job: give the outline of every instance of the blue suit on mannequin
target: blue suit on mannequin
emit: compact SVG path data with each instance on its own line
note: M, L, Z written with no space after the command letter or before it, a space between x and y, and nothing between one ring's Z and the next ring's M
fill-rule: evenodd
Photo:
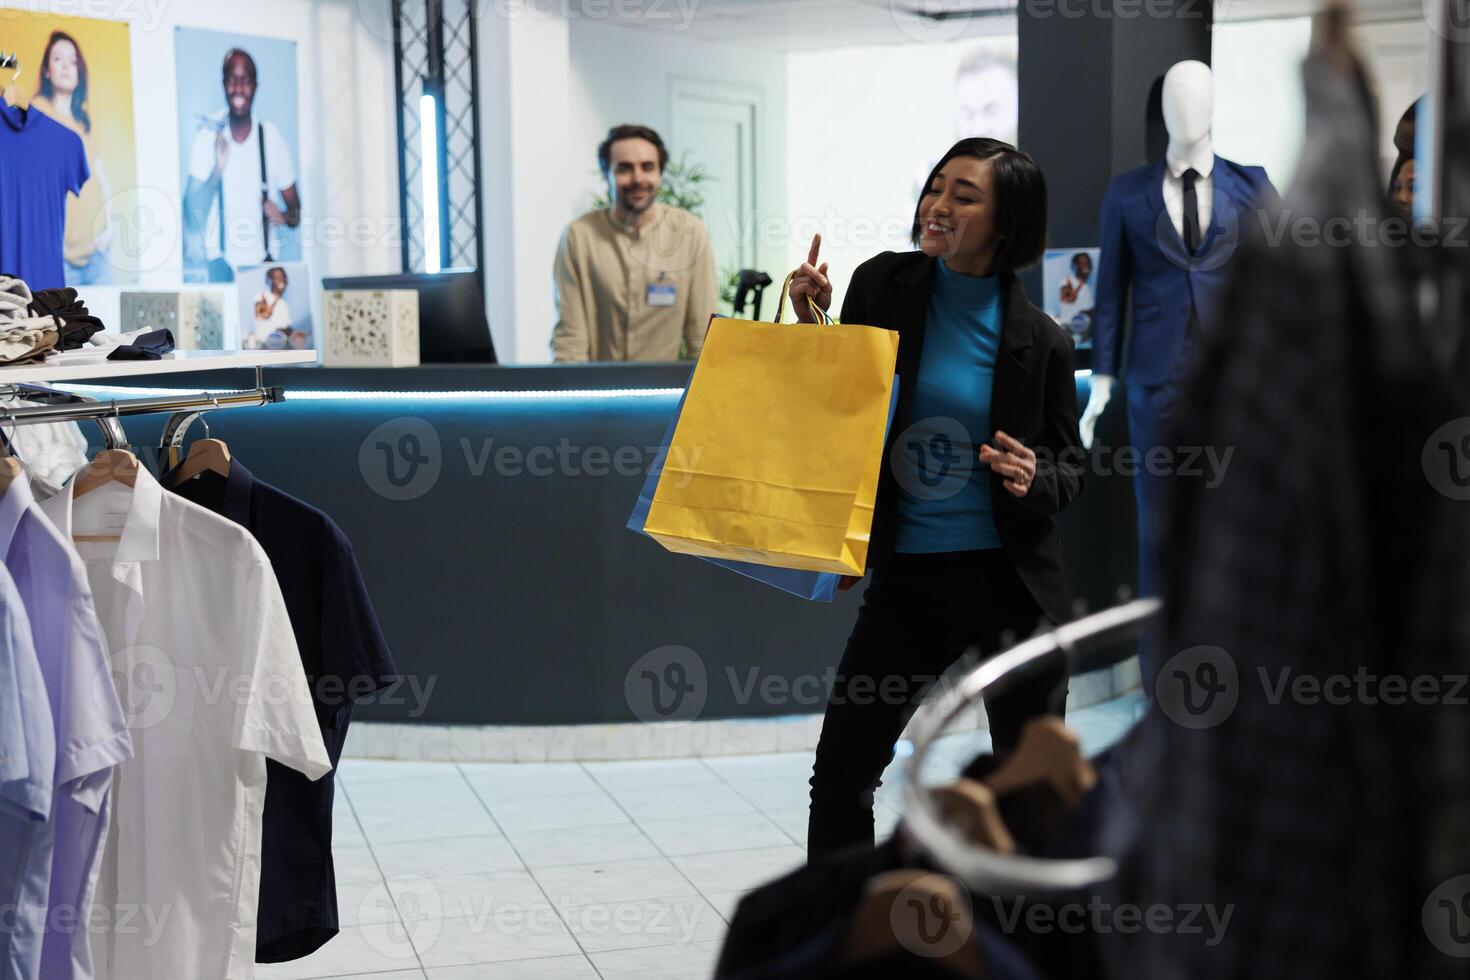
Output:
M1188 250L1165 201L1166 159L1116 176L1106 193L1101 212L1101 254L1095 290L1093 374L1120 378L1126 385L1131 442L1146 460L1149 449L1166 444L1168 418L1190 363L1193 344L1200 331L1216 329L1216 302L1227 280L1230 259L1250 223L1259 220L1259 209L1271 207L1279 199L1263 168L1241 165L1214 155L1210 221L1196 250ZM1134 479L1139 531L1139 594L1156 595L1157 520L1167 477L1140 464ZM1132 323L1125 356L1124 322L1131 305Z
M1095 291L1093 373L1119 377L1129 386L1153 386L1177 379L1187 365L1186 355L1192 328L1212 329L1216 300L1226 281L1229 260L1248 221L1256 220L1256 209L1273 204L1276 194L1263 168L1238 164L1215 156L1213 172L1212 219L1201 246L1191 255L1170 217L1164 199L1165 159L1116 176L1105 195L1101 213L1101 256ZM1131 286L1133 321L1126 368L1120 373L1123 351L1123 315Z

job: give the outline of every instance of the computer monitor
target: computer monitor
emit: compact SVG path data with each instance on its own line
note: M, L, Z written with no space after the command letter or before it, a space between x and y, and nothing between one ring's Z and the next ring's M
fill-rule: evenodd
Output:
M422 363L496 363L479 277L475 270L451 269L436 274L408 273L366 276L323 278L323 290L415 289L419 295L420 358Z

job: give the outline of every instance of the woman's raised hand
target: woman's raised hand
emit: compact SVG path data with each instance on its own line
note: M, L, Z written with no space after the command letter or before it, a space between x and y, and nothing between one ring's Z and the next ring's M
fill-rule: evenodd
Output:
M817 322L807 299L824 311L828 310L832 301L832 288L827 276L828 264L824 262L818 266L821 237L819 232L813 237L808 258L796 271L790 287L789 293L797 320L808 323Z

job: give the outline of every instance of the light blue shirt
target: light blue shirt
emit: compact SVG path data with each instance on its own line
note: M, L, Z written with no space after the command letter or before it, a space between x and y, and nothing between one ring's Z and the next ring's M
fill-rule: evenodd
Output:
M56 750L50 833L40 834L33 845L49 873L48 906L51 910L41 953L41 975L48 980L89 980L94 975L88 931L72 924L86 921L107 830L107 803L114 767L131 756L131 738L109 669L107 646L97 618L85 566L61 533L37 506L27 479L21 476L0 499L0 555L16 587L31 626L36 657L47 692Z
M50 821L56 750L51 711L26 612L10 574L0 568L0 980L30 980L38 976L49 886L52 826Z
M978 463L979 448L992 438L991 401L995 367L1003 326L1003 300L999 277L973 277L955 272L939 260L927 309L920 366L909 415L910 423L894 448L899 488L896 551L917 554L996 549L1002 546L994 521L989 468Z

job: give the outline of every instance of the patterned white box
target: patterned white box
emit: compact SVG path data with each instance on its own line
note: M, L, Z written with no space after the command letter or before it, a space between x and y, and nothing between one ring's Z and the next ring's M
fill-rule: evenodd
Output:
M353 290L327 291L323 298L324 327L322 349L322 364L329 367L407 367L420 365L418 292L409 288L392 290Z
M174 335L176 347L181 350L225 350L223 293L211 289L179 292L146 292L124 291L120 297L120 323L110 328L125 333L143 329L169 329Z

